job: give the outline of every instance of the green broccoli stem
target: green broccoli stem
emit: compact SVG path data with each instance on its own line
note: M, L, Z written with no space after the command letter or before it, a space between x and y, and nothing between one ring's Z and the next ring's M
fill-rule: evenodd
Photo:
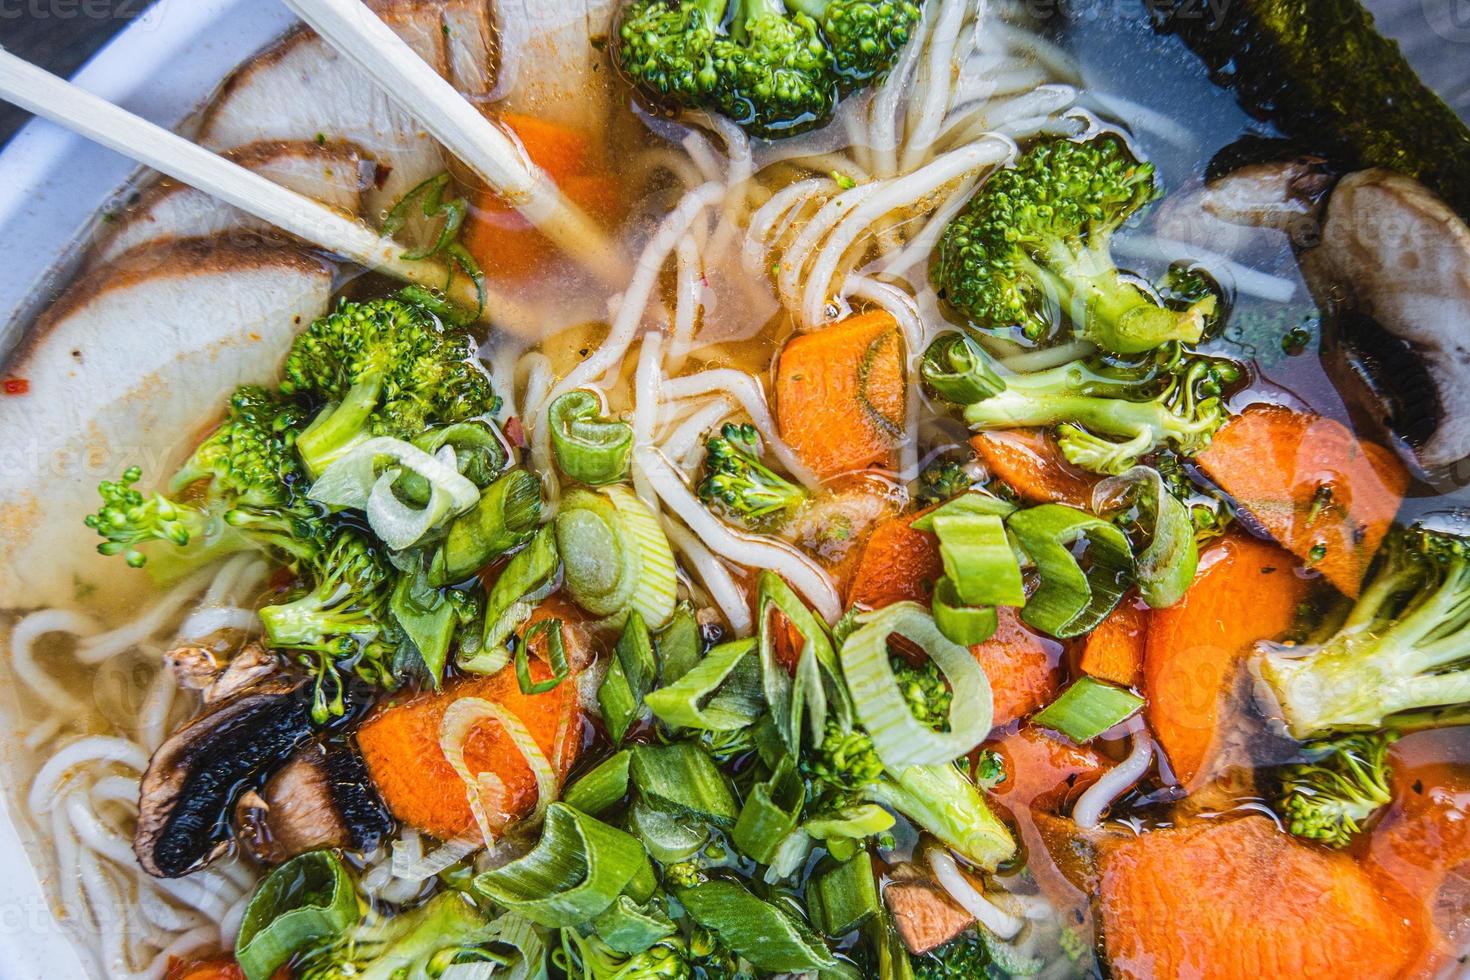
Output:
M309 593L288 603L265 607L259 613L268 639L273 645L306 648L316 647L333 638L346 636L363 637L375 635L382 629L369 609L352 606L353 588L346 580L325 583Z
M1171 341L1197 343L1204 334L1207 313L1213 312L1215 297L1209 297L1180 312L1161 305L1120 273L1109 254L1110 235L1094 232L1087 245L1075 248L1058 239L1047 250L1047 266L1025 258L1026 267L1033 277L1049 286L1069 320L1079 326L1081 337L1119 354L1143 353Z
M369 420L378 406L384 381L382 373L374 373L363 378L353 385L340 403L326 406L297 438L296 448L309 475L315 479L333 462L347 453L356 445L370 437Z
M913 766L896 773L889 771L862 792L872 801L895 810L943 842L976 866L991 872L1014 855L1015 845L1008 830L986 803L978 788L954 764L927 766Z
M1263 658L1260 671L1273 690L1291 733L1298 738L1311 738L1330 731L1392 727L1395 715L1470 703L1470 667L1448 670L1470 659L1470 558L1459 552L1446 559L1441 577L1429 579L1433 559L1407 560L1395 536L1385 547L1387 568L1373 578L1342 627L1321 648L1305 655L1271 654ZM1417 584L1420 592L1395 618L1395 599Z

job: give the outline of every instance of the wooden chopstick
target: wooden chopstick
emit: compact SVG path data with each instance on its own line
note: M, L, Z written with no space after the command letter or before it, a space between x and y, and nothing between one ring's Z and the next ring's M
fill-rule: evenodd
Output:
M31 64L0 48L0 98L52 121L337 255L407 282L439 290L450 281L450 299L471 311L479 305L475 284L462 274L451 278L448 266L433 260L407 258L405 248L351 216L273 182ZM487 293L481 318L491 321L522 322L530 317L506 297Z
M481 113L360 0L283 0L330 45L365 71L393 101L415 118L436 139L564 251L607 284L622 289L630 272L621 254L611 244L602 230L560 192L556 185L524 155L519 145Z

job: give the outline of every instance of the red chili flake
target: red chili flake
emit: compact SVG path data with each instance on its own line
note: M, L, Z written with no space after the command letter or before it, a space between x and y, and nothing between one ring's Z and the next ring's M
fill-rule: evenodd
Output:
M524 427L519 417L510 417L504 427L504 432L507 438L515 448L523 448L527 445Z
M7 395L25 395L29 393L30 389L30 383L28 379L22 378L9 378L4 380L3 385L3 392Z

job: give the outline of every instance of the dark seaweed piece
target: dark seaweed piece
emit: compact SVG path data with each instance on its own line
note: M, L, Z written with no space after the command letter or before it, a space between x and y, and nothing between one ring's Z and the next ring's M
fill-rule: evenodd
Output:
M1470 216L1470 132L1451 108L1419 79L1394 42L1377 33L1372 16L1355 0L1237 0L1205 12L1196 0L1145 0L1158 30L1178 34L1208 65L1217 84L1233 89L1245 109L1274 123L1281 131L1323 153L1344 170L1380 166L1418 179L1464 216Z

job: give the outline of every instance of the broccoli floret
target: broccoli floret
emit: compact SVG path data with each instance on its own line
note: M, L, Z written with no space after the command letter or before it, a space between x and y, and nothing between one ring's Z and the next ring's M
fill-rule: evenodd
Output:
M1263 656L1260 672L1273 691L1292 735L1305 741L1335 732L1402 727L1406 713L1470 706L1470 541L1453 535L1415 528L1392 530L1384 540L1368 580L1340 628L1325 642L1310 649L1289 648Z
M491 923L459 894L447 891L415 910L394 915L374 916L329 944L307 953L291 972L299 980L343 980L373 977L436 977L453 964L493 961L491 947L498 935Z
M804 489L781 477L763 464L759 437L755 426L726 423L719 435L707 442L706 473L698 488L699 497L709 505L716 505L728 516L750 527L769 528L779 523L807 502L808 496Z
M581 980L705 980L726 980L750 975L737 969L737 961L707 930L696 928L687 936L675 936L659 941L641 953L626 954L616 951L595 935L583 936L571 928L561 930L562 945L569 967L566 975Z
M915 980L984 980L1001 975L995 970L989 952L976 929L968 929L959 936L942 946L923 955L910 955Z
M954 459L942 459L929 464L920 473L916 495L917 502L922 508L949 500L971 489L978 484L973 464Z
M843 91L883 76L912 35L920 14L919 5L905 0L633 0L624 6L619 30L618 62L623 72L656 101L688 109L705 109L721 113L755 135L770 138L794 135L826 123Z
M396 684L391 662L403 639L389 609L395 581L392 568L361 533L345 528L311 568L311 586L291 601L259 610L268 644L272 647L300 651L300 662L312 672L315 684L313 718L319 722L344 713L344 670L350 670L370 684L391 689Z
M1091 357L1033 373L1005 375L1006 390L965 407L964 418L976 431L1058 425L1058 442L1065 457L1074 464L1098 473L1119 474L1134 466L1141 457L1167 447L1189 456L1204 451L1227 416L1221 393L1239 377L1239 367L1226 360L1186 353L1181 344L1168 344L1139 361Z
M1352 735L1308 744L1303 750L1305 762L1284 767L1278 775L1277 809L1291 834L1333 847L1345 847L1362 828L1365 821L1392 799L1388 750L1396 736L1392 732Z
M956 764L912 766L896 772L886 768L876 752L869 735L859 727L845 727L829 717L824 741L803 759L802 768L806 775L840 802L861 799L877 803L904 815L909 821L943 841L975 864L991 869L1014 853L1014 844L1008 832L985 803L979 789ZM919 720L938 729L945 721L951 696L937 668L915 668L901 661L894 664L896 677L912 712ZM944 715L940 715L932 699L943 700Z
M143 567L151 554L163 562L153 570L165 579L223 556L252 548L268 548L293 561L309 560L317 553L324 524L321 511L305 498L306 482L293 448L297 429L304 421L304 411L293 402L257 386L245 386L234 392L226 418L169 480L168 493L143 494L134 487L141 479L141 469L131 466L118 481L104 481L99 487L104 506L84 521L105 539L98 549L104 555L123 554L129 566ZM153 542L167 542L169 549L153 547Z
M474 340L464 330L446 329L440 320L420 306L398 299L383 299L360 303L343 303L338 310L316 321L296 339L286 359L281 389L286 395L306 396L327 403L295 441L302 461L313 477L362 441L377 435L409 440L432 425L448 425L492 414L499 407L488 378L476 360Z
M806 14L818 22L832 50L836 71L845 86L853 87L867 84L886 75L913 34L922 14L921 4L907 0L787 0L788 7Z
M1104 135L1082 143L1061 139L1042 141L1023 153L1014 167L1000 171L983 184L966 209L945 228L934 273L935 287L981 329L1021 328L1033 340L1050 335L1063 316L1070 321L1077 335L1115 353L1140 353L1170 341L1198 342L1217 303L1212 294L1179 311L1162 304L1114 265L1109 246L1112 234L1134 213L1158 196L1153 166L1135 159L1119 137Z

